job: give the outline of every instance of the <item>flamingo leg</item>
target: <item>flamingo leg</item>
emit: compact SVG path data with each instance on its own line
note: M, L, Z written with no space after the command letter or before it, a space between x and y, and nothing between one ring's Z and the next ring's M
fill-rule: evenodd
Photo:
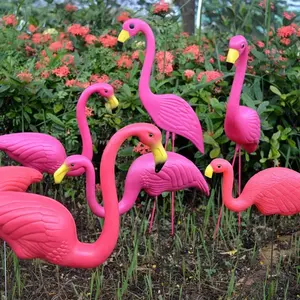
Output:
M8 299L7 296L7 265L6 258L7 260L6 255L6 243L4 240L3 244L4 260L4 282L5 294L5 298L6 300Z
M174 233L174 227L175 211L175 192L173 192L175 191L171 192L171 234L173 237ZM176 134L172 132L172 152L174 152L175 148L175 138Z
M166 131L165 138L165 150L167 150L168 143L169 139L170 133L169 131Z
M222 215L222 212L224 207L224 203L222 201L222 205L220 209L217 222L215 230L213 237L215 239L217 236L218 230L219 232L220 223ZM232 163L232 167L234 167L235 162L237 154L240 150L240 146L238 145L236 145L236 146L233 159ZM240 212L239 214L239 221L240 219Z
M152 211L150 221L149 229L149 233L153 232L152 231L152 229L154 218L156 207L157 197L156 195L154 202Z
M238 174L238 195L240 195L241 191L241 147L239 147L239 164L238 169L239 167ZM241 228L241 212L239 212L238 215L238 222L239 232Z

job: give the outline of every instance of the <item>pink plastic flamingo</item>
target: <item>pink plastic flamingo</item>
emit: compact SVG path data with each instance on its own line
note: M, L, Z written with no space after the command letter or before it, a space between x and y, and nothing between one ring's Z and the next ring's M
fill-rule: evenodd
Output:
M34 169L26 167L18 166L8 166L6 167L0 167L0 192L4 191L8 191L25 192L32 183L40 182L44 176L40 172Z
M145 108L156 125L166 131L166 146L168 142L170 131L172 134L172 150L174 153L175 134L181 135L191 141L198 149L202 153L204 153L204 145L201 125L197 115L189 104L185 100L178 96L173 94L167 94L157 95L153 93L150 88L150 78L155 56L155 38L152 30L147 23L139 19L130 19L123 23L123 29L119 35L118 42L123 43L130 38L141 32L145 35L146 41L146 51L145 58L139 82L139 96ZM174 215L174 193L172 193L172 215ZM172 224L172 228L174 228L174 224Z
M134 135L151 148L153 153L157 172L161 169L167 158L166 153L161 143L161 133L158 128L153 125L144 123L130 125L121 129L112 137L103 153L100 168L104 206L106 213L102 233L97 241L93 243L82 243L77 238L76 225L70 212L60 203L51 198L34 194L14 192L0 192L0 238L7 242L19 258L24 259L39 258L58 265L79 268L89 268L96 267L104 262L112 252L117 242L119 230L119 218L117 193L115 185L115 162L118 149L127 138ZM77 154L66 159L63 165L54 173L55 182L61 182L66 174L71 171L76 171L82 168L86 171L86 183L88 202L95 192L95 175L93 166L89 159Z
M132 208L141 190L143 189L151 196L155 196L155 202L153 207L153 211L150 222L150 230L151 232L156 205L157 196L167 191L176 191L192 187L197 188L205 193L205 195L209 195L209 189L206 181L198 168L190 160L179 154L172 152L167 152L168 159L163 168L159 173L155 173L154 168L154 161L151 153L143 155L137 158L130 167L126 177L123 197L119 203L119 212L121 216ZM89 205L93 210L94 214L100 217L105 217L105 212L103 207L97 204ZM173 221L174 216L172 216Z
M230 94L226 112L224 128L225 128L225 133L229 139L236 143L236 147L232 164L234 166L237 153L239 151L239 167L238 192L240 195L241 187L241 147L249 153L254 152L258 146L260 135L260 119L257 113L254 109L240 105L240 99L247 66L248 56L248 44L245 38L242 35L238 35L231 38L229 44L229 51L227 57L227 68L230 69L236 62L236 71ZM222 208L221 207L216 228L215 235L218 230L222 212ZM239 225L240 223L240 213L239 215Z
M43 173L44 172L53 174L66 158L66 153L62 144L55 138L49 135L41 133L31 133L26 132L22 133L13 133L0 136L0 150L6 152L8 156L25 166L34 168ZM114 95L114 90L109 84L103 83L99 83L90 86L83 91L78 101L76 109L76 116L81 136L83 147L82 154L91 160L93 155L92 141L85 113L86 104L89 98L92 94L97 93L101 96L107 98L109 104L112 109L118 106L118 101ZM67 176L79 176L84 172L84 168L76 171L69 172Z
M214 173L223 173L222 195L222 199L226 207L231 210L237 212L242 212L254 204L262 214L267 215L277 214L286 216L300 213L300 173L290 169L278 167L269 168L259 172L249 179L243 190L238 198L232 198L233 180L233 167L229 162L223 159L214 159L206 169L204 174L210 178L211 178Z

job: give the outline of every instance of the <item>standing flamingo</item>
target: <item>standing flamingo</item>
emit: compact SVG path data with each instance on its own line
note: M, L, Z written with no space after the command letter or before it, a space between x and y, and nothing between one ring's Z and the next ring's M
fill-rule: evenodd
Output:
M166 146L168 142L170 131L172 134L172 150L174 153L175 134L181 135L191 141L201 153L204 153L204 145L201 125L197 115L189 104L185 100L178 96L173 94L166 94L158 95L151 92L150 85L150 78L155 56L155 38L151 27L145 22L139 19L130 19L123 23L123 29L119 35L118 40L119 43L123 43L130 38L141 32L145 35L146 41L146 51L145 58L139 82L139 96L145 108L156 125L166 131ZM172 236L174 233L174 200L175 196L173 191L172 196Z
M168 157L161 143L161 133L158 128L153 125L144 123L137 123L125 127L118 131L111 139L104 150L100 166L100 176L102 184L103 201L106 214L102 233L97 241L93 243L82 243L77 238L76 225L70 212L59 202L48 197L34 194L14 192L0 192L0 238L7 242L20 259L30 259L39 258L57 265L78 268L91 268L99 266L109 257L117 242L119 231L119 218L117 193L115 185L115 162L118 149L127 138L133 135L137 136L143 143L151 148L154 158L156 171L159 172ZM69 171L77 171L82 168L85 170L87 195L89 203L95 189L95 175L93 166L89 159L83 156L75 155L66 159L64 163L54 174L55 182L60 183Z
M25 133L13 133L0 136L0 150L4 151L11 158L25 166L34 168L43 173L44 172L51 174L62 164L66 157L66 153L62 144L55 138L47 134L39 133L23 132ZM107 98L111 109L113 109L118 106L118 101L114 95L114 90L109 84L103 83L99 83L90 86L83 91L78 101L76 109L76 116L81 136L83 147L82 154L91 160L93 155L92 140L85 114L85 109L87 101L92 94L97 93L101 96ZM79 170L69 172L67 176L80 176L84 171L84 169L77 169Z
M238 35L231 38L229 44L229 50L226 61L228 71L232 68L233 64L237 63L236 70L230 94L226 112L224 128L226 136L232 141L236 143L236 146L232 166L234 166L237 153L239 151L238 191L239 195L241 191L241 146L247 153L252 153L257 149L260 137L260 117L254 109L244 106L239 105L244 80L247 67L248 56L249 50L247 41L242 35ZM217 223L215 234L217 233L222 215L222 207L221 207ZM240 212L239 214L239 225L240 223Z
M214 172L217 173L223 173L222 194L222 200L227 208L235 212L242 212L254 204L263 215L270 215L277 214L286 216L300 213L300 173L287 168L276 167L263 170L251 177L245 186L238 198L232 198L233 180L233 167L229 162L223 159L214 159L207 167L205 171L205 176L211 178Z
M206 181L198 168L187 158L177 153L171 152L167 152L168 159L163 168L158 174L154 170L154 163L151 152L137 158L129 168L125 181L124 194L119 204L119 214L122 215L132 208L141 190L143 189L151 196L155 196L155 200L150 222L150 232L151 230L156 206L157 196L167 191L176 191L191 187L197 188L205 193L205 195L209 195L209 189ZM101 218L105 217L105 212L103 207L96 203L93 205L88 205L93 208L93 213Z
M18 166L7 166L0 168L0 192L5 191L25 192L32 183L40 182L44 176L40 172L34 169L26 167Z

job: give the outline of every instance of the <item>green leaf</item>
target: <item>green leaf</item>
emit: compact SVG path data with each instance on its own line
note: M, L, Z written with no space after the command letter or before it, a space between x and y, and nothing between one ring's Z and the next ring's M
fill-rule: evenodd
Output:
M132 163L128 162L126 163L118 164L117 167L118 165L118 169L120 169L122 171L128 171L129 168L131 164Z
M275 94L279 96L281 96L282 95L278 88L274 86L270 86L270 90Z
M220 148L218 147L213 149L209 152L211 153L209 154L211 159L217 158L219 156L220 152Z
M64 123L57 117L54 115L50 113L48 113L46 114L47 118L48 118L58 125L62 126L63 127L64 127Z
M247 106L253 108L255 111L256 109L253 99L248 95L249 94L243 93L241 97L243 101L246 105Z
M56 103L58 104L55 104L53 109L54 113L57 113L63 109L63 105L60 103Z
M123 92L125 93L126 97L131 98L132 96L132 94L130 88L127 84L123 84L122 89Z
M218 147L218 143L214 140L214 138L206 133L204 133L204 143L214 146L214 147Z
M118 156L121 157L129 157L133 156L133 147L127 147L122 149L118 152Z
M255 49L254 48L251 52L255 57L262 61L266 61L267 60L265 55L261 52L260 52Z

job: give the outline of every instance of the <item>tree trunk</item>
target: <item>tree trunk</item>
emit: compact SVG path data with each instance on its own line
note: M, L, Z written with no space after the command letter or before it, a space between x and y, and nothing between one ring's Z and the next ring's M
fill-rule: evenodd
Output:
M183 8L179 9L181 10L181 14L183 23L183 29L184 31L190 33L188 34L192 34L194 33L195 25L195 0L174 0L174 3L178 6Z

